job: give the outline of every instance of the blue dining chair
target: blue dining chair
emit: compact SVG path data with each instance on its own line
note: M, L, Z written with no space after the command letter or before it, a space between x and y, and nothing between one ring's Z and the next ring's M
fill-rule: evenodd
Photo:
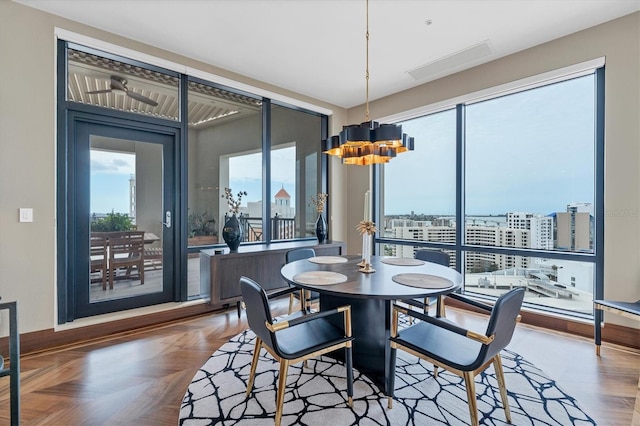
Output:
M514 332L516 323L520 320L520 311L526 289L520 287L509 291L498 298L495 305L491 306L466 298L459 298L460 301L490 313L486 331L482 334L464 328L447 319L434 317L396 305L393 308L390 344L390 371L395 371L397 350L403 350L464 378L471 422L475 426L479 424L474 378L490 365L494 366L507 422L511 423L511 417L500 353L510 342ZM399 312L422 320L402 330L398 330L398 316ZM388 405L391 409L394 395L395 374L391 374L389 381ZM434 372L434 378L437 378L437 368ZM449 296L457 299L457 294Z
M301 288L299 292L291 293L289 304L289 314L292 313L294 298L299 298L302 306L302 310L306 311L311 305L319 300L319 295L317 292L307 291ZM298 260L308 259L316 256L315 250L312 248L300 248L290 250L285 253L285 261L287 264Z
M416 259L434 263L448 267L450 266L450 256L445 252L441 250L425 249L420 249L415 252L414 257ZM428 314L430 306L437 303L437 316L444 316L444 306L442 297L432 297L434 298L425 297L422 301L416 300L402 300L402 302L410 306L421 308L424 314ZM413 322L413 318L410 318L410 322Z
M245 277L240 277L240 284L250 329L256 334L256 340L246 392L247 398L252 391L256 369L261 349L264 348L280 365L276 397L276 408L275 425L279 426L282 418L283 407L287 374L289 365L344 348L347 380L348 406L353 407L353 379L352 358L351 307L347 305L321 312L286 317L277 322L272 318L266 292L257 282ZM332 315L342 315L344 319L344 331L324 318Z

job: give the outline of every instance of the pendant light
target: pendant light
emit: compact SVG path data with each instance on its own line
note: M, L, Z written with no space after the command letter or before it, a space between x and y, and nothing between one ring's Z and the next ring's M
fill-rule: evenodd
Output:
M370 120L369 115L369 15L368 0L366 0L366 103L365 121L363 123L344 126L339 135L332 136L323 142L323 152L327 154L342 158L344 164L361 165L382 164L387 163L398 154L414 149L414 138L403 133L401 125L391 124L383 124Z

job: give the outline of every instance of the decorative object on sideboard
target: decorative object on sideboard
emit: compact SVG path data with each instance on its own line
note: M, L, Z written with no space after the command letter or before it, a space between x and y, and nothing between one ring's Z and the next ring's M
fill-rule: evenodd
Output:
M242 241L244 232L236 213L233 213L230 217L225 212L225 223L222 234L225 242L229 248L231 252L236 252L239 246Z
M221 197L226 199L231 216L225 213L225 222L223 230L223 238L231 252L236 252L243 239L244 230L240 223L241 218L240 209L242 197L247 195L247 191L239 191L234 198L231 188L225 188L225 192ZM238 214L240 215L240 219L238 218Z
M315 196L311 196L311 203L315 206L318 216L316 222L316 226L315 230L319 243L323 243L327 237L328 233L326 220L323 215L324 208L329 194L323 193L319 193Z

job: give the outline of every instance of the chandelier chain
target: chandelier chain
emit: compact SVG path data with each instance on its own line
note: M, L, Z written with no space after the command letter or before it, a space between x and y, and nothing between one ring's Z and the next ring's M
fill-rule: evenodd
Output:
M366 2L366 78L365 76L366 82L366 101L365 103L366 107L365 118L365 122L368 122L370 118L369 109L369 9L368 5L370 4L368 0Z

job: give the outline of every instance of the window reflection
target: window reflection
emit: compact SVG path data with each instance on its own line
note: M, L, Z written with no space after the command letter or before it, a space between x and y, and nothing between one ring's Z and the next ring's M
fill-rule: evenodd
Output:
M180 120L180 115L178 97L179 78L141 67L77 50L68 49L68 82L67 99L70 101L122 111L132 112L149 116L173 120Z
M321 192L320 142L322 131L321 116L276 105L271 105L270 200L263 200L262 104L261 100L200 83L190 81L188 95L189 114L188 157L188 179L189 185L188 208L188 268L189 296L197 295L199 291L198 250L222 242L222 229L229 209L223 196L225 188L230 188L234 197L239 191L246 192L239 207L244 234L244 244L265 241L268 229L272 240L282 240L314 236L316 213L310 202L311 196ZM262 218L265 210L269 213L267 218ZM268 203L266 210L263 203Z
M280 240L315 236L315 222L318 213L311 204L311 198L321 191L320 162L321 120L320 116L272 104L271 111L272 122L271 137L271 216L270 214L272 240Z

